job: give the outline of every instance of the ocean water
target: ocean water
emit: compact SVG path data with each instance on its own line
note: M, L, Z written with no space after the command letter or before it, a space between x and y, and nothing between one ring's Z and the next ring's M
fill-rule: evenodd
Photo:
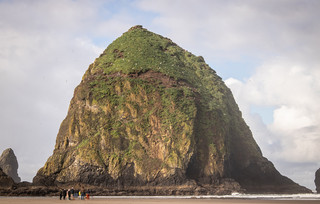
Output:
M268 200L319 200L320 202L320 194L267 194L243 194L235 193L231 195L206 195L194 196L190 195L186 196L94 196L94 198L99 199L115 199L113 198L122 199L247 199Z

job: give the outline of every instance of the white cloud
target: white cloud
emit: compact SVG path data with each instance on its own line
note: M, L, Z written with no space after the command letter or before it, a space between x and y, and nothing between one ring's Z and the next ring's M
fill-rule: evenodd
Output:
M320 22L316 20L319 16L318 8L320 8L320 1L303 1L299 0L285 1L213 1L209 0L189 1L185 1L179 0L175 1L165 0L155 2L146 0L140 0L138 5L142 9L159 14L153 21L152 31L161 31L167 36L184 48L191 51L197 55L202 55L209 64L219 73L225 73L225 70L221 70L214 66L222 63L220 62L231 61L241 64L244 59L261 65L266 60L271 60L278 57L288 57L288 60L294 59L306 62L310 61L312 64L318 53L315 48L320 47L320 39L317 37L320 32ZM234 73L233 78L237 78L237 73L246 72L245 67L234 65L228 73ZM225 79L231 76L221 76Z
M274 112L274 120L273 127L274 131L285 132L289 131L289 132L301 129L305 127L309 127L313 126L315 121L313 121L310 117L310 113L309 113L302 108L296 107L289 107L285 105L280 106L282 107L276 109Z

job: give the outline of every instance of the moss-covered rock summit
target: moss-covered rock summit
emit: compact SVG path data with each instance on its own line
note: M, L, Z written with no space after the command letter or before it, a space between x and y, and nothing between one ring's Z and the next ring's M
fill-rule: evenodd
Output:
M112 43L107 48L88 68L80 84L75 90L67 115L61 125L53 154L39 171L34 179L34 183L49 185L78 183L110 187L124 188L128 186L175 186L188 184L217 186L224 179L229 178L233 179L250 192L301 192L307 190L279 174L270 161L264 158L249 129L245 123L231 93L219 76L207 65L202 57L198 57L183 49L170 40L147 30L139 26L135 26Z

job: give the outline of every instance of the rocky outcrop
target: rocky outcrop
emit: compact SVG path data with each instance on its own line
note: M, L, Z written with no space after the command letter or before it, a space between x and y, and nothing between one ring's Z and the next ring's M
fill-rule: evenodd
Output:
M320 193L320 168L316 171L315 176L315 181L316 189L317 193Z
M4 150L1 156L0 157L0 167L2 168L3 172L9 176L17 183L21 181L20 177L18 175L18 171L17 173L18 168L18 164L17 159L12 149L11 148L7 148L9 149Z
M202 193L219 193L215 189L219 189L224 192L240 191L240 186L250 192L284 193L289 192L311 192L288 179L282 176L262 154L242 116L231 92L217 74L207 65L202 57L198 57L181 48L170 40L147 30L137 25L117 39L89 66L80 84L75 90L67 115L60 127L53 154L38 172L33 181L35 184L48 185L65 185L78 183L120 189L129 189L163 187L178 189L191 183Z
M0 167L0 188L4 188L11 187L14 183L13 179L3 172L3 171Z

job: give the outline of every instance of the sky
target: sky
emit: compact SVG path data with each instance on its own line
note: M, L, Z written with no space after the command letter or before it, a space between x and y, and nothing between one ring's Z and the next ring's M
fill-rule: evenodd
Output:
M42 167L53 152L55 141L61 122L65 118L73 92L90 64L97 58L110 43L134 25L141 25L151 31L171 39L180 46L196 55L203 56L205 60L225 82L232 91L242 113L265 157L269 159L282 174L292 179L299 184L315 190L314 179L315 172L320 166L320 79L320 11L320 1L316 0L159 0L58 0L0 0L0 148L0 152L10 147L15 151L19 164L18 175L25 181L31 181L38 169Z

